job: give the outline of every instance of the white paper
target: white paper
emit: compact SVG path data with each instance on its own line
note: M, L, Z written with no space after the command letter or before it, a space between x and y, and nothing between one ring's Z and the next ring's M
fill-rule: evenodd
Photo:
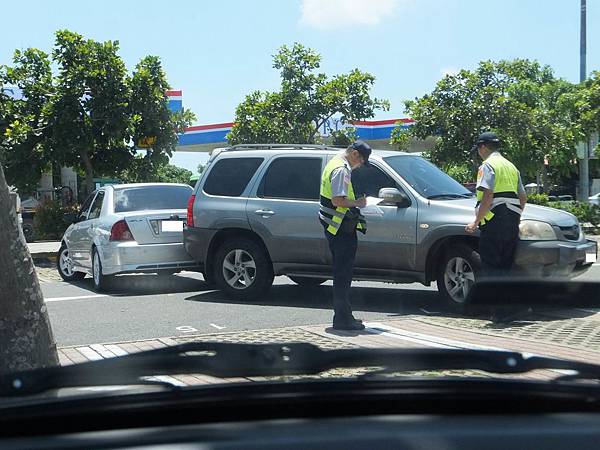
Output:
M183 221L164 221L164 219L161 223L161 227L163 232L172 232L183 231Z
M367 202L367 206L376 205L377 205L383 201L383 199L382 198L372 197L368 197L366 198Z
M380 207L376 206L384 200L376 197L367 197L366 200L367 203L365 207L360 209L361 213L365 216L383 216L384 214L383 210Z

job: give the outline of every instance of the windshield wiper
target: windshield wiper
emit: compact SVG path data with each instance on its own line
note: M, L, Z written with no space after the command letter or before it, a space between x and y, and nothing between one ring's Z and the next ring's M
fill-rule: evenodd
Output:
M600 379L600 365L536 356L526 357L517 352L476 350L428 349L349 349L323 350L310 343L270 344L250 344L194 342L112 358L67 366L38 369L7 375L0 377L0 396L28 395L59 388L119 385L166 384L143 378L161 375L192 374L204 374L221 378L282 376L293 375L314 375L331 369L375 367L377 373L436 370L480 370L492 373L505 374L523 373L538 369L557 369L574 371L579 379Z
M428 199L432 199L451 198L470 198L474 196L476 194L471 193L467 194L449 193L445 193L441 194L436 194L425 197Z

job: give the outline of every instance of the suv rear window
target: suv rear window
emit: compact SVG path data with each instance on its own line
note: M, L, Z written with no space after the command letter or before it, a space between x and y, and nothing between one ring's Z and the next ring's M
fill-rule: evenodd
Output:
M245 189L248 183L255 173L262 162L264 158L228 158L217 161L211 170L203 187L203 191L210 195L237 197L241 195Z
M144 186L119 189L115 189L114 196L114 209L116 213L125 212L149 210L157 210L186 209L188 200L193 190L188 186L168 185L162 186Z
M303 200L318 200L319 198L322 161L321 158L289 158L285 157L277 159L271 163L262 181L258 194L259 197L266 198L298 199Z

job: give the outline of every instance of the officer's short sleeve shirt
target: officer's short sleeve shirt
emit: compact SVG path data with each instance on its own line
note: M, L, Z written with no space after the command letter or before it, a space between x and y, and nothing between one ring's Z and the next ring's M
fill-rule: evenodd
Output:
M344 165L344 166L337 168L331 173L331 177L332 197L348 197L348 187L351 181L351 169L348 164Z

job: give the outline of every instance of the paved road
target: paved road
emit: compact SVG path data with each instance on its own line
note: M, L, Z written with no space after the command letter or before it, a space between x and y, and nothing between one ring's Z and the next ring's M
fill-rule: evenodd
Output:
M303 325L328 324L331 319L330 301L331 295L331 282L315 288L299 287L285 277L277 277L271 291L258 301L247 303L228 300L222 293L208 288L199 274L186 273L167 277L151 275L133 275L117 277L114 288L110 293L101 295L92 290L89 277L75 285L60 281L42 282L42 288L48 307L53 328L58 345L73 345L132 340L210 332L251 330ZM435 287L426 287L419 284L398 285L364 282L355 283L352 293L353 306L357 316L370 321L391 320L408 314L427 315L443 312ZM600 280L600 266L596 265L578 280Z
M331 282L315 288L299 287L285 277L278 277L271 291L263 298L252 303L237 302L226 299L220 292L208 289L199 274L188 273L162 278L152 275L135 275L118 277L111 294L99 295L92 290L89 278L75 284L60 282L43 282L42 288L58 345L71 345L144 339L166 336L180 336L190 333L248 330L301 325L324 324L330 322L332 313L329 308L331 293ZM437 293L434 287L427 288L419 284L403 285L391 285L361 282L353 290L353 303L356 316L373 321L388 319L416 312L437 300Z

